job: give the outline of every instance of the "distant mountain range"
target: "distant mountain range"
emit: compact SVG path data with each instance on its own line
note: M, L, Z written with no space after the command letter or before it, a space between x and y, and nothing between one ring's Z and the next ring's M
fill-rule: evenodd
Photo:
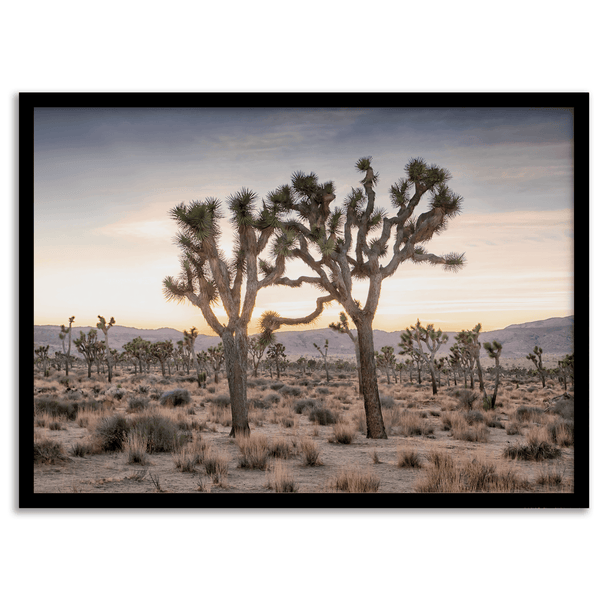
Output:
M502 356L513 358L524 357L533 350L534 346L541 346L546 354L564 355L572 351L572 341L574 317L569 316L511 325L503 329L480 334L480 342L497 340L503 345ZM307 357L321 357L313 344L323 347L327 338L329 342L329 357L354 357L354 346L349 337L326 328L310 330L280 332L276 333L277 340L286 347L286 354L292 359L303 355ZM143 329L115 325L110 329L109 338L111 348L121 351L124 344L139 336L151 342L171 340L175 343L183 338L183 333L173 328ZM50 345L50 355L57 351L62 351L62 344L59 338L60 326L50 325L34 325L34 346ZM374 330L374 343L376 351L387 345L397 348L401 331L389 332ZM218 336L210 336L199 334L195 346L198 352L220 343ZM456 332L448 332L449 340L439 351L440 357L448 353L449 349L454 343ZM80 331L88 332L91 327L72 327L72 339L78 337ZM78 355L76 349L72 346L71 354ZM105 338L100 332L99 340Z

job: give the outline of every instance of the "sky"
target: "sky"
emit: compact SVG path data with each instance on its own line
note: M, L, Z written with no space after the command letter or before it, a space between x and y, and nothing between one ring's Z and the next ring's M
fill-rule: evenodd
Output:
M76 326L94 326L98 315L115 318L118 325L145 328L173 327L180 330L195 326L204 334L214 335L195 306L165 302L162 287L164 276L179 274L179 252L173 241L177 228L168 213L176 204L213 197L223 200L245 186L261 196L290 181L293 171L315 172L322 181L334 180L338 205L361 178L354 166L358 158L371 155L378 175L377 204L391 212L389 186L403 176L405 163L417 156L451 171L450 189L464 197L461 215L450 221L447 230L426 245L434 253L465 252L467 264L458 274L427 265L404 264L385 282L373 327L389 331L401 330L419 319L451 332L481 324L486 332L513 324L573 314L573 125L571 112L557 109L457 108L230 108L142 109L45 108L34 111L34 324L63 324L74 314ZM300 289L273 287L260 291L250 332L263 310L276 310L284 316L300 316L312 312L319 291L305 285ZM343 309L334 302L312 327L326 327ZM223 248L227 253L233 240L229 223L223 219ZM355 283L355 297L366 297L366 284ZM305 271L300 264L290 263L288 277Z

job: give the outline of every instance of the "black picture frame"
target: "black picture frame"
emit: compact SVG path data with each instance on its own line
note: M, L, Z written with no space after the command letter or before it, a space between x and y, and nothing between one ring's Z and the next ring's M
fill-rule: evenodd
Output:
M589 508L589 374L586 360L589 350L589 253L589 93L169 93L20 93L18 102L19 138L19 382L18 390L19 438L19 509L114 509L118 508L211 509L363 508L367 509L428 508L480 509L549 508ZM33 382L29 347L26 343L26 331L32 331L33 295L32 217L34 202L34 110L43 107L97 107L340 107L524 107L571 108L573 112L574 134L574 155L575 239L574 264L578 267L575 279L575 301L579 322L585 324L577 330L576 343L577 356L584 357L578 365L578 388L575 423L577 439L573 493L467 494L239 494L88 494L66 493L57 494L35 493L33 487L33 405L31 398Z

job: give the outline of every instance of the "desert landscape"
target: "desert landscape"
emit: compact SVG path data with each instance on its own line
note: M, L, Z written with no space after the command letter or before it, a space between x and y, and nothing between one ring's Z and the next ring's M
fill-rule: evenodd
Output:
M279 379L266 370L248 378L250 437L231 438L231 402L226 378L214 384L214 373L200 386L194 373L182 368L163 378L157 363L146 373L134 373L134 365L117 367L109 385L106 373L94 373L88 379L86 370L57 371L45 378L36 367L34 383L34 492L55 493L331 493L355 492L390 493L514 492L519 493L572 492L574 467L574 392L572 380L560 381L556 359L547 358L547 375L544 388L535 372L516 366L503 370L494 410L485 410L479 389L465 386L461 375L442 374L437 395L425 376L419 385L416 372L396 371L397 383L379 373L380 400L388 439L367 439L364 404L358 390L357 370L341 360L331 367L328 382L322 362L311 372L301 370L305 361L289 361ZM492 362L484 362L486 390L494 387Z

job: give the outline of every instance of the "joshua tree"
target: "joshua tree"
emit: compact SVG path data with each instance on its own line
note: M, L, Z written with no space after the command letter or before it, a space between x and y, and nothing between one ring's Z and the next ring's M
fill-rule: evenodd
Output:
M313 343L314 347L316 348L323 358L324 360L324 365L326 373L326 379L329 384L330 380L330 379L327 362L328 346L328 339L326 339L325 342L324 347L324 351L315 343Z
M297 359L296 363L300 370L302 375L304 375L306 370L307 364L307 359L303 356L301 356L301 357Z
M499 384L500 366L499 361L502 349L502 345L498 341L494 340L492 343L488 342L484 342L484 348L487 352L489 357L495 359L495 384L493 394L489 401L491 410L495 409L496 398ZM484 401L484 406L488 402Z
M435 359L435 355L442 345L446 343L448 339L448 335L442 332L441 329L435 330L432 324L427 325L427 327L422 327L418 319L416 324L409 327L401 335L401 354L409 353L411 352L422 358L429 368L431 376L433 395L437 394Z
M34 350L35 354L38 356L42 363L42 369L45 377L49 376L48 362L49 358L48 353L49 349L49 345L41 346Z
M470 355L470 360L468 361L471 366L471 388L474 387L472 370L473 368L473 363L477 368L480 390L486 398L483 373L480 360L480 352L481 344L479 341L479 336L482 326L479 322L472 330L463 330L456 335L456 342L462 347L463 351Z
M200 388L204 384L206 379L201 372L199 362L195 350L195 341L199 333L196 327L192 327L188 333L187 329L183 331L183 344L189 353L196 370L198 385ZM188 368L188 374L189 372L189 366Z
M565 393L567 390L567 381L569 377L573 384L574 380L574 353L565 356L562 360L558 361L559 381L563 382Z
M542 348L536 345L534 348L533 353L528 354L526 358L533 362L541 379L542 383L542 387L545 387L545 371L543 367L542 358L543 351Z
M394 348L391 346L385 346L381 348L381 353L375 351L375 357L377 365L386 373L387 383L390 384L390 371L395 372L396 358L394 354ZM396 383L397 381L397 375L396 377Z
M104 317L98 315L99 323L95 326L104 333L105 339L106 352L105 353L108 366L108 380L110 384L112 380L112 356L110 352L110 348L108 340L108 332L111 327L116 323L114 317L111 317L110 322L107 323Z
M168 340L169 341L160 341L151 344L149 351L151 356L152 356L158 360L161 366L162 376L166 377L165 364L167 364L169 371L169 375L171 374L170 370L170 366L168 363L169 359L172 357L174 350L172 341Z
M63 325L61 325L61 333L58 335L63 342L63 351L65 351L64 339L68 336L68 342L66 350L66 362L65 373L68 378L69 372L69 367L71 344L71 334L72 324L76 318L73 316L69 318L69 325L68 329Z
M360 358L360 350L357 338L349 327L349 322L346 313L342 311L340 314L340 320L336 323L329 324L329 328L340 333L348 334L353 343L355 352L358 375L359 389L359 393L363 395L362 384L362 379L360 365L361 365Z
M286 361L285 348L282 343L276 343L269 346L267 352L267 356L274 366L275 366L276 370L277 379L280 379L280 373L285 362Z
M216 347L209 347L206 352L208 361L213 369L214 375L214 383L217 384L219 383L219 373L221 369L223 363L225 359L223 343L219 343Z
M83 354L88 367L88 378L91 378L91 372L92 364L97 361L98 355L101 350L101 344L97 338L97 330L92 328L87 335L81 330L79 338L74 340L74 343L79 353Z
M143 339L139 336L123 345L123 349L130 354L130 355L138 360L141 374L144 370L144 363L147 363L150 353L151 342ZM145 369L148 370L148 365Z
M280 217L288 209L276 194L269 194L258 211L255 206L257 197L254 192L244 189L228 198L236 240L233 259L228 261L219 248L221 211L219 201L213 198L179 205L170 212L180 229L176 239L181 252L181 273L178 278L166 277L163 283L167 300L188 301L200 309L205 320L222 341L231 400L232 420L231 436L248 435L250 431L248 420L247 393L248 329L259 290L272 284L284 273L286 259L294 242L294 237L280 227ZM212 307L217 301L221 303L227 317L226 324L216 317ZM269 264L260 257L272 239L271 251L275 264ZM301 320L299 324L311 321Z
M316 175L297 172L292 175L292 186L281 186L277 192L278 200L294 213L293 218L281 222L282 229L293 233L298 245L291 248L291 256L301 260L313 270L314 277L302 276L294 280L284 277L278 277L276 284L296 287L306 283L326 291L328 295L319 300L325 303L334 300L341 304L357 329L368 438L387 438L381 410L377 380L372 326L379 301L383 280L392 275L402 263L409 260L443 265L445 269L456 270L464 264L463 255L453 253L441 256L426 252L422 244L445 229L448 220L459 213L462 199L448 189L449 171L434 165L427 165L423 159L412 159L405 167L406 177L390 187L392 203L397 212L391 217L387 217L384 210L375 206L375 188L378 178L373 169L370 156L357 160L356 169L365 175L361 182L364 190L353 188L342 208L329 208L335 197L333 181L320 184ZM365 279L369 281L367 298L364 307L353 296L353 281ZM415 211L421 200L429 192L430 208L416 218ZM282 319L262 323L272 330L285 323ZM385 257L390 248L393 252L388 261Z
M268 345L268 341L260 337L255 337L250 339L248 345L248 349L252 364L254 377L258 377L258 368L263 357L265 351Z

